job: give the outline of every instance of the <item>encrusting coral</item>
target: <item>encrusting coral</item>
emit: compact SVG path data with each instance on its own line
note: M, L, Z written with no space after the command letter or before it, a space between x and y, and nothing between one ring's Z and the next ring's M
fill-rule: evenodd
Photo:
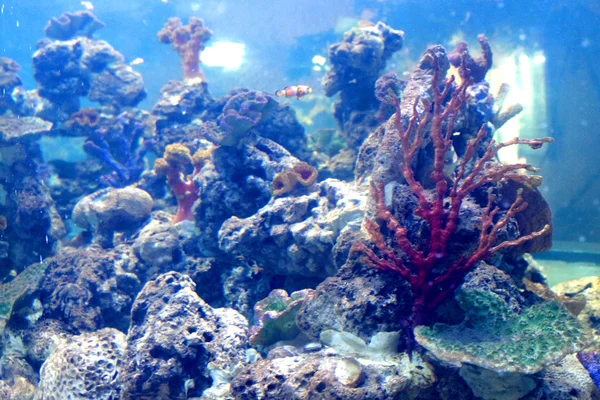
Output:
M512 312L505 301L496 294L479 290L461 290L456 296L460 306L465 311L466 317L460 325L435 324L431 327L420 326L415 329L416 340L436 357L447 363L457 366L469 364L478 366L498 372L515 372L527 374L533 374L586 346L590 340L586 329L568 310L557 301L550 300L534 305L519 314Z
M264 121L275 111L278 105L277 101L267 93L256 91L241 90L229 99L223 108L223 112L219 117L219 126L226 134L219 144L225 146L237 146L246 133L252 128Z
M56 18L51 18L44 30L44 33L51 38L61 40L68 40L78 35L90 37L97 30L102 28L106 25L98 19L92 11L86 10L74 12L67 12Z
M249 341L254 345L267 346L281 340L290 340L295 338L300 332L296 324L296 315L307 297L312 295L313 289L307 289L291 293L289 296L285 290L277 289L271 292L268 297L256 303L254 309L255 319L257 323L251 327Z
M205 26L202 20L196 17L190 17L189 24L184 26L182 22L179 18L170 18L162 30L158 33L158 37L161 43L172 44L173 48L178 52L181 58L184 71L184 78L187 79L199 78L201 81L205 81L205 77L200 65L200 53L204 50L206 43L212 36L212 31Z

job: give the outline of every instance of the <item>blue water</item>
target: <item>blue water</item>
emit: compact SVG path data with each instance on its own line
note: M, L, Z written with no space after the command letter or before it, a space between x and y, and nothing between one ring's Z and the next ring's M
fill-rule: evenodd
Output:
M487 272L501 283L490 285L487 275L481 279L470 278L470 284L485 286L486 290L501 292L508 298L505 313L514 312L508 319L517 320L519 314L534 304L542 303L542 297L526 291L523 278L551 285L567 280L600 274L600 165L598 156L600 135L600 2L596 0L503 1L499 0L457 1L433 0L337 0L333 1L313 0L239 0L131 0L127 1L107 0L90 1L70 0L0 0L0 56L14 59L21 67L18 73L26 90L38 88L32 60L38 41L44 38L44 27L49 19L67 12L88 8L106 25L92 36L110 43L143 78L147 96L136 107L150 112L161 97L161 90L171 81L184 79L180 56L170 46L159 42L157 35L169 17L179 17L186 24L189 17L199 16L214 33L202 56L202 69L211 94L216 99L225 99L220 103L212 103L203 117L225 132L225 102L231 98L230 89L243 87L267 93L263 96L252 93L250 111L237 104L242 118L232 118L230 130L234 131L250 119L254 128L262 123L260 134L281 144L285 143L298 159L291 163L309 175L314 172L311 166L300 161L309 161L321 169L319 183L328 172L323 166L343 145L325 140L343 127L337 126L333 103L340 96L326 97L321 82L333 65L328 59L330 45L341 41L345 31L380 21L405 33L403 48L390 58L383 73L395 71L400 80L408 79L425 50L431 45L440 44L450 51L461 41L467 41L472 55L479 56L481 51L476 37L482 33L488 36L494 55L494 67L487 77L493 87L510 80L517 97L510 100L522 103L524 111L519 122L500 130L499 140L506 140L501 135L518 132L522 138L551 137L555 140L537 153L528 149L507 155L512 162L527 162L541 168L543 183L538 187L552 212L554 248L536 258L542 266L548 260L548 282L536 272L525 271L520 252L516 259L485 257L497 275ZM7 355L0 360L0 381L14 387L14 374L26 376L33 386L44 372L40 367L45 358L22 349L11 335L27 337L28 333L46 330L38 321L59 320L68 326L67 335L95 333L106 327L119 329L123 336L129 332L128 344L143 342L146 331L153 333L164 327L174 338L178 327L185 326L186 335L207 329L203 345L212 341L214 332L205 327L188 326L190 320L183 318L155 326L140 316L147 312L146 305L173 301L174 307L187 310L188 302L198 309L202 308L203 316L212 323L222 317L212 317L213 308L226 307L237 310L254 327L262 317L259 300L264 299L272 289L296 290L317 288L337 273L339 266L332 261L350 248L328 246L339 238L323 227L329 228L330 220L311 221L322 240L313 248L315 239L305 232L314 232L299 224L304 220L288 223L285 219L302 207L315 208L314 217L325 211L319 208L326 197L330 200L345 190L335 186L324 186L314 192L315 182L301 182L302 174L291 168L279 147L253 143L248 148L254 147L278 160L269 164L254 153L225 144L219 149L226 155L214 163L222 169L215 172L203 170L201 182L186 181L184 194L177 198L170 193L178 182L164 170L160 171L153 162L167 153L163 146L175 141L160 135L176 135L188 129L210 126L199 119L192 121L163 118L146 137L149 151L140 155L138 144L142 140L135 140L131 149L126 139L121 144L119 134L126 138L149 127L129 115L118 113L109 117L123 129L114 137L104 138L110 129L92 130L96 143L85 136L53 138L52 133L65 127L60 120L39 142L39 148L31 142L0 144L0 278L0 337L7 323L6 337L0 341L0 354ZM381 326L403 334L400 348L412 354L415 344L413 329L419 324L438 323L458 324L469 310L459 308L453 296L455 288L463 283L463 275L439 290L448 292L448 309L432 316L438 305L429 310L426 305L408 307L412 298L403 291L409 285L388 288L390 276L402 283L400 275L382 275L378 272L356 269L343 272L336 291L327 285L321 296L333 296L318 305L327 310L326 305L342 298L342 305L334 307L336 315L331 315L332 320L343 319L349 332L361 337L348 340L350 344L361 344L361 351L374 355L361 341L373 336ZM147 208L145 216L139 221L130 215L120 215L113 222L119 234L104 238L103 226L97 225L93 215L83 222L77 221L72 208L79 199L109 186L125 186L143 179L142 187L150 193L138 199L140 208ZM311 198L267 217L260 214L261 207L273 204L276 177L292 180L292 186ZM159 346L150 350L139 348L139 353L129 358L154 361L186 356L181 375L187 377L190 370L194 370L199 355L185 353L195 346L187 335L186 342L177 351ZM56 198L56 209L52 209L64 223L65 234L50 233L48 226L39 227L35 222L51 220L44 212L52 207L28 203L22 193L44 191L38 187L51 187ZM196 214L189 213L181 220L186 220L175 229L170 222L178 203L182 204L190 193L201 197L207 193L213 202ZM197 140L189 145L205 152L193 160L189 157L182 163L185 176L194 176L202 167L210 164L216 147ZM11 284L29 279L27 273L20 275L28 265L46 266L45 259L51 260L39 287L32 281L25 284L25 290ZM281 99L274 97L276 92L290 85L308 85L313 90L301 99ZM588 322L597 328L595 304L598 288L573 286L589 297L585 313ZM301 335L284 350L305 355L322 345ZM105 143L120 164L114 171L133 171L134 178L118 175L117 185L110 175L112 165L102 158ZM411 229L408 239L418 246L423 246L422 236L429 231L420 229L411 217L401 221ZM180 297L156 294L179 278L177 290L196 284L196 291L191 290ZM218 374L209 375L205 370L198 376L190 375L200 392L218 380ZM440 258L457 257L426 272L444 276L442 271L454 262L464 260L456 255L441 252ZM350 212L336 224L336 235L354 222L354 214ZM293 302L280 292L274 292L278 300L273 302L278 311L285 310L285 301ZM357 294L344 285L357 278L366 292ZM389 234L377 250L393 244L389 227L382 227L382 235ZM478 237L465 221L461 220L458 224L467 231L465 241ZM162 275L171 269L190 275L190 279ZM295 335L301 330L308 335L312 328L306 318L304 326L290 330ZM352 201L359 203L369 196L364 186ZM21 370L9 362L14 355L28 365ZM261 114L268 115L280 106L277 124ZM544 376L535 376L538 393L550 393L542 391ZM236 231L237 223L257 224L252 229ZM221 223L231 232L216 239ZM203 192L193 185L207 183L214 185ZM487 202L478 197L474 203L481 211ZM99 107L87 99L82 99L81 107ZM14 162L20 151L27 152L28 158ZM298 235L298 246L288 246L293 235ZM163 147L159 153L152 152L160 139ZM265 218L265 223L248 222L251 218ZM207 360L219 352L209 347ZM34 183L27 187L29 174L35 174ZM30 227L29 231L17 233L15 227ZM314 144L320 140L329 145L326 149ZM39 210L40 216L26 214L31 209ZM89 186L77 187L77 179L81 179ZM220 183L228 190L227 195L219 192ZM196 293L210 305L200 305ZM515 235L514 226L509 226L507 235ZM327 325L328 315L316 322ZM375 113L378 109L371 104L367 112ZM363 321L352 320L373 312ZM161 392L158 398L167 399L170 394ZM231 351L229 341L221 352ZM152 284L161 285L165 285L153 292ZM120 246L113 254L113 240ZM254 249L254 240L264 246ZM386 270L371 259L371 265ZM261 112L253 113L252 107L259 107ZM253 163L240 162L244 156ZM250 352L246 356L251 358L259 354ZM148 220L155 224L146 230ZM195 86L194 90L201 93L201 86ZM311 146L307 147L302 130ZM509 240L501 232L500 240ZM461 243L453 243L462 252ZM370 307L382 307L375 313ZM285 137L296 133L299 138ZM8 193L3 187L15 188ZM279 115L292 115L287 120ZM569 303L569 296L560 300ZM225 340L217 334L216 341ZM323 248L329 249L323 254L319 253ZM459 375L453 370L453 380ZM352 181L351 177L345 176L345 181ZM579 373L584 369L578 363ZM167 186L163 174L169 179ZM530 383L520 381L524 387ZM242 170L234 170L242 164ZM403 210L391 210L397 214Z

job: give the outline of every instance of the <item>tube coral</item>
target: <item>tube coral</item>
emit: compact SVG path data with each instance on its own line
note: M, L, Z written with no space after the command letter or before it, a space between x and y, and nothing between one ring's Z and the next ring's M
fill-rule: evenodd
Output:
M199 78L201 81L205 81L205 77L200 65L200 54L204 49L206 44L212 35L212 31L206 27L201 19L196 17L190 17L188 25L184 26L181 20L178 17L169 19L163 28L158 34L159 42L167 44L172 44L172 46L181 56L185 79Z

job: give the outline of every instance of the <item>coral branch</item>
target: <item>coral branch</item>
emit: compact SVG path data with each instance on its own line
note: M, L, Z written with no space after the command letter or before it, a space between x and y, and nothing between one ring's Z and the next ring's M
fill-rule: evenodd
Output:
M178 204L178 208L176 214L173 219L173 223L180 222L186 220L194 220L193 211L193 206L200 196L200 189L193 180L199 169L199 164L195 161L196 157L192 157L190 150L183 145L178 144L167 145L164 157L156 159L154 169L157 175L166 176L167 181L176 197ZM194 166L193 172L188 176L187 172Z
M466 197L478 188L508 179L535 186L539 185L540 177L521 173L522 170L534 172L539 170L525 163L501 165L495 159L497 151L508 146L524 144L536 149L553 140L548 138L526 140L517 138L504 143L497 143L492 140L480 150L489 135L488 126L483 124L476 136L469 141L462 157L458 160L455 172L451 178L447 178L445 157L451 149L455 123L466 104L467 89L474 80L465 66L466 61L479 67L478 74L484 74L484 70L491 64L491 54L486 49L487 41L481 38L483 57L477 60L467 60L464 54L462 58L461 83L456 85L453 77L442 82L438 57L432 52L427 54L434 68L431 100L417 99L412 108L412 114L405 129L399 100L393 91L388 91L388 101L396 110L392 123L399 136L402 152L401 172L407 184L417 201L416 215L428 223L430 234L428 248L423 249L409 240L408 231L392 214L385 203L384 182L374 182L372 188L375 206L375 219L381 221L390 233L397 248L388 244L381 225L374 220L367 219L364 224L376 249L372 249L363 243L357 243L355 248L365 254L367 263L378 269L397 272L407 280L411 287L414 298L412 327L426 323L431 313L459 287L465 276L476 264L497 252L512 248L551 232L549 224L538 231L510 240L498 243L498 235L527 205L520 190L510 208L504 212L496 205L493 187L488 190L488 202L481 219L481 230L476 249L469 255L463 255L453 262L448 260L449 242L457 229L461 207ZM433 169L431 177L435 185L434 189L425 189L415 176L414 166L418 154L425 142L427 136L434 147ZM417 105L423 104L424 113L420 114Z
M173 48L180 54L184 71L184 78L189 79L198 78L205 82L204 74L200 66L200 54L204 49L206 44L212 36L212 31L205 26L202 20L196 17L190 17L188 25L184 26L182 22L179 18L170 18L163 28L157 35L161 43L172 44Z

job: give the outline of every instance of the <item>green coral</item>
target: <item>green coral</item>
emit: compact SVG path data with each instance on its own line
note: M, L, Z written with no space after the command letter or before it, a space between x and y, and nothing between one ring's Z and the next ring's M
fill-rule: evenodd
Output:
M250 330L250 342L252 345L267 346L275 343L281 340L290 340L296 337L300 332L296 324L296 316L302 306L308 297L312 296L314 292L311 288L294 292L289 295L285 290L279 289L275 289L270 293L268 297L258 302L254 307L256 323Z
M14 305L18 300L36 288L47 267L47 263L45 262L34 264L25 269L21 274L17 275L13 281L4 284L0 284L0 332L2 332L6 324L12 313Z
M467 363L499 372L518 372L528 374L536 373L548 365L554 364L568 354L576 352L585 347L589 340L586 330L583 326L562 304L553 300L532 306L519 314L513 313L503 299L496 294L479 290L459 291L457 297L460 307L467 313L464 321L458 325L436 324L432 327L420 326L415 329L416 340L440 360L456 366Z

